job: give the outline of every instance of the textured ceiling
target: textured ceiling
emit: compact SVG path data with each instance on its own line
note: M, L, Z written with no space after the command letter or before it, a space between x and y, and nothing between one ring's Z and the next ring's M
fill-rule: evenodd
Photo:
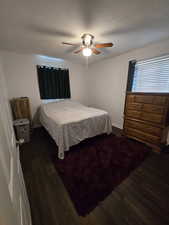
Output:
M85 62L84 56L71 54L75 48L71 46L64 46L60 43L63 41L67 41L75 43L80 42L80 37L82 33L88 32L94 34L96 42L113 42L115 47L104 49L102 55L92 56L89 60L89 62L116 55L134 48L141 47L149 43L155 42L169 37L169 0L94 0L22 0L0 0L0 48L19 52L39 54L58 57L77 62Z

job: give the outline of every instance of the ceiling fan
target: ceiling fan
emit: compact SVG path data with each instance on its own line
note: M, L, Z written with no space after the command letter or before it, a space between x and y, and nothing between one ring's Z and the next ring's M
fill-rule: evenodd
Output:
M82 42L81 46L80 44L80 49L79 49L73 52L76 54L80 53L81 51L83 55L88 57L92 55L92 53L97 55L101 53L102 52L97 49L97 48L101 49L99 48L112 47L113 45L113 43L106 43L94 44L94 36L90 34L86 33L81 36ZM77 44L70 43L68 42L62 42L62 44L67 45L73 46L77 46Z

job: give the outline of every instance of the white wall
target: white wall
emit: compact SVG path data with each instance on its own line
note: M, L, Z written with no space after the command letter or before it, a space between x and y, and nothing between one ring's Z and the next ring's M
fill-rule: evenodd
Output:
M77 100L83 103L99 108L104 109L109 112L112 120L112 124L122 129L123 123L123 115L125 95L126 86L128 71L128 64L129 60L134 59L138 60L145 59L165 54L169 54L169 39L158 43L149 45L143 48L137 49L118 56L100 61L90 65L87 71L85 66L61 60L55 60L51 58L39 57L36 55L20 54L9 52L0 52L2 56L7 85L10 98L23 96L27 96L30 98L32 113L34 116L38 107L41 103L38 86L37 78L36 65L41 64L52 66L66 67L69 68L72 99Z
M169 54L169 39L158 43L149 45L143 48L137 49L126 53L119 56L115 57L99 62L93 63L95 64L90 65L89 72L87 77L87 81L89 90L89 105L91 105L108 111L110 115L112 120L112 124L117 127L122 128L123 126L123 116L125 97L126 86L128 73L128 61L134 59L138 60L145 59L165 54Z
M87 103L86 89L85 70L84 66L59 59L55 59L50 57L45 57L36 55L20 54L9 52L1 51L0 54L2 58L5 76L8 90L9 98L25 96L29 97L30 99L32 115L36 117L37 109L41 103L38 84L36 66L38 64L42 65L55 66L65 68L69 68L70 79L71 93L72 99L77 100L83 103Z

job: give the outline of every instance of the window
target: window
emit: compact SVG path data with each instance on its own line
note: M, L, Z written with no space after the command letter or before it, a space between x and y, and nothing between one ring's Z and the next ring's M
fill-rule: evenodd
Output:
M45 100L58 99L64 99L69 98L71 97L70 90L69 75L69 71L68 69L64 69L51 67L41 66L37 66L38 78L40 95L41 99Z
M130 61L129 66L129 73L127 89L128 91L137 92L143 92L164 93L169 93L169 56L164 56L166 57L159 57L149 60L137 62L133 61Z

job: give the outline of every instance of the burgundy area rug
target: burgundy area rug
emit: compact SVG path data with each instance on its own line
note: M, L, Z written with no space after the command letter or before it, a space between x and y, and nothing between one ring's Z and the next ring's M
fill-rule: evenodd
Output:
M55 155L53 158L55 166L72 200L77 211L80 216L84 216L89 213L97 206L99 202L103 200L111 193L113 189L123 181L130 173L134 169L143 161L148 154L150 150L149 148L142 144L131 140L124 137L117 137L113 135L102 135L84 141L76 146L71 147L71 150L66 153L64 160L59 160Z

